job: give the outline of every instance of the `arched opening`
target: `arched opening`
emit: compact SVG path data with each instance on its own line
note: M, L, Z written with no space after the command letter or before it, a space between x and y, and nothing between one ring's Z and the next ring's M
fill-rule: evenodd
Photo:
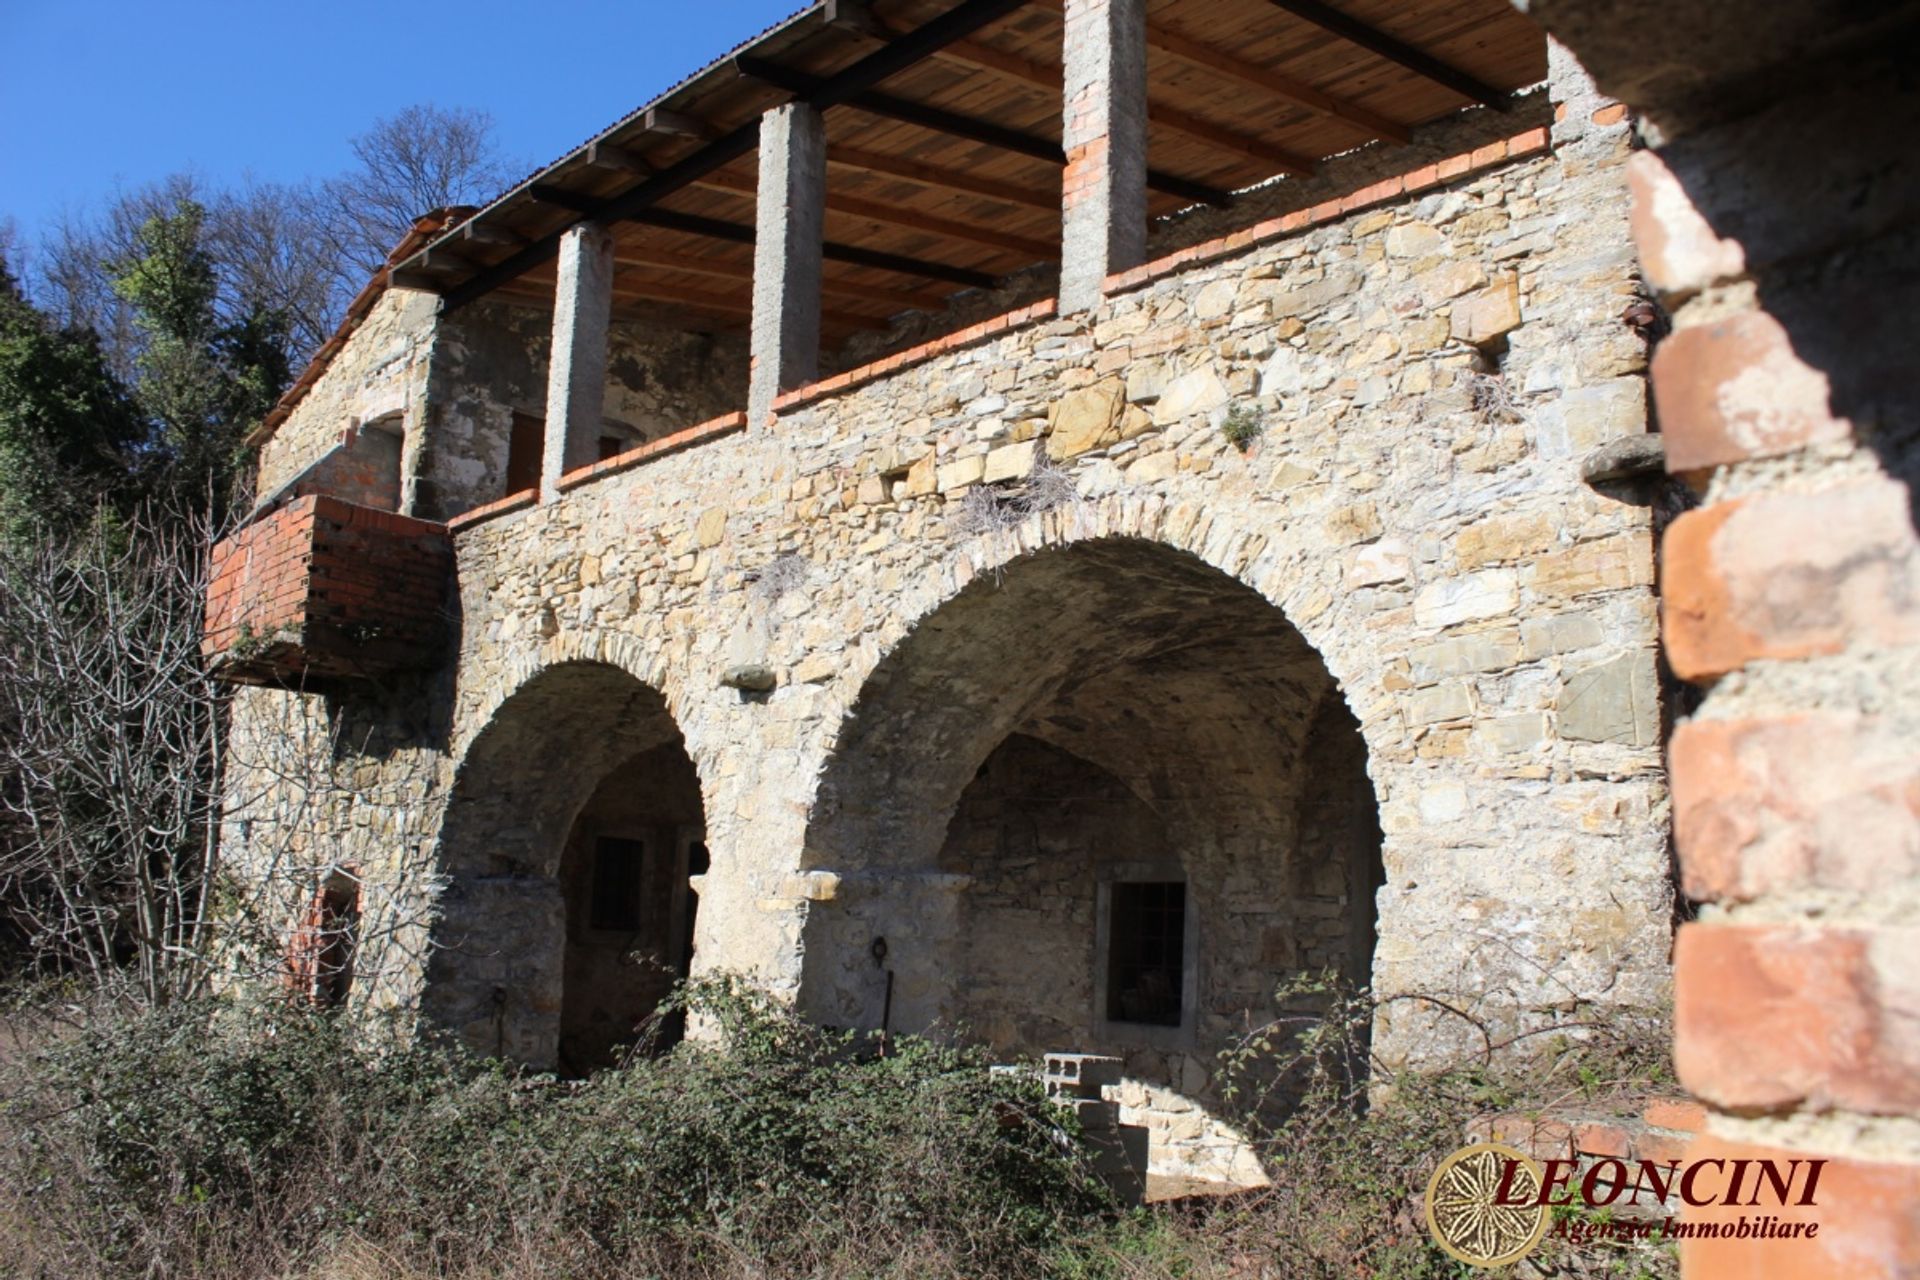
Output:
M1251 589L1191 556L1144 540L1108 539L1038 552L972 584L928 617L877 668L849 715L824 778L807 845L812 866L840 878L809 916L803 1004L833 1023L907 1031L956 1029L1009 1055L1089 1052L1123 1059L1122 1120L1149 1129L1151 1172L1192 1182L1246 1183L1259 1177L1241 1141L1217 1119L1216 1055L1236 1035L1273 1014L1275 990L1295 975L1332 970L1364 984L1371 969L1382 837L1359 726L1320 657L1279 610Z
M430 957L425 1009L430 1020L459 1032L475 1049L572 1076L612 1064L634 1044L661 1049L679 1035L677 1023L653 1017L661 1000L691 965L696 899L688 878L705 871L704 821L698 776L671 715L659 694L615 666L579 661L542 671L507 699L470 748L458 774L441 839L441 864L448 878Z

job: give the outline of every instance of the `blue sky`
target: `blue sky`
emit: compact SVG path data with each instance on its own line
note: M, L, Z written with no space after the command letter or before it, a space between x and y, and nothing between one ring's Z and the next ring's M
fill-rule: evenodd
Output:
M118 186L132 187L177 171L192 171L219 187L250 173L265 181L289 181L337 172L351 161L347 141L377 118L414 103L480 108L493 114L506 154L531 165L545 164L725 50L803 5L804 0L632 0L621 3L508 3L410 4L361 0L218 0L0 0L0 222L11 217L29 245L64 210L99 204Z

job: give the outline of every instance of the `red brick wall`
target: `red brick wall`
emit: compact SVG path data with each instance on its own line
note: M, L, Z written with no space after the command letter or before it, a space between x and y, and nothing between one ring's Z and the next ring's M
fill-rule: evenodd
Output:
M309 676L353 676L433 663L444 646L452 552L445 526L316 496L300 498L271 512L222 542L214 552L203 650L234 680L276 681Z
M1655 146L1633 157L1634 230L1647 282L1673 319L1651 371L1670 472L1688 478L1704 501L1670 526L1662 546L1663 634L1675 673L1705 688L1699 711L1675 731L1669 752L1682 887L1701 910L1676 938L1676 1064L1682 1083L1708 1106L1690 1159L1828 1159L1817 1205L1795 1211L1820 1227L1815 1239L1688 1239L1682 1259L1686 1276L1920 1276L1920 654L1920 552L1913 487L1920 478L1912 326L1920 289L1920 171L1911 142L1920 123L1909 75L1879 52L1903 43L1881 28L1850 33L1830 7L1785 2L1756 10L1695 0L1596 7L1544 0L1533 11L1592 68L1602 86L1649 112ZM1717 39L1660 38L1654 31L1720 30ZM1779 38L1802 26L1822 44Z

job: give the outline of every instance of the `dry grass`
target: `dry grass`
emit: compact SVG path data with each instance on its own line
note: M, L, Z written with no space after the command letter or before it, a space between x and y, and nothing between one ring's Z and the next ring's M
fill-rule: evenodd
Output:
M1665 1072L1665 1030L1657 1020L1589 1021L1512 1046L1465 1070L1394 1079L1392 1105L1355 1109L1367 1080L1355 1045L1373 1011L1363 998L1320 995L1312 1011L1253 1033L1222 1070L1245 1085L1241 1122L1260 1142L1275 1184L1260 1192L1120 1212L1074 1185L1078 1164L1033 1129L972 1122L1002 1112L969 1061L898 1041L916 1061L859 1064L841 1044L757 1005L734 1013L727 1058L686 1054L569 1086L489 1072L459 1058L371 1058L310 1020L31 1018L0 1036L0 1274L27 1280L509 1280L909 1280L1441 1280L1458 1272L1427 1240L1417 1195L1473 1115L1642 1095ZM1645 1280L1673 1275L1672 1256L1657 1250L1582 1250L1543 1248L1530 1275ZM1271 1085L1294 1099L1276 1110Z

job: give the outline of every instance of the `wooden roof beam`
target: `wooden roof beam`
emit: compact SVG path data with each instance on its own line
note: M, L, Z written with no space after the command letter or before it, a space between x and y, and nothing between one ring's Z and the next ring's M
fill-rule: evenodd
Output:
M1511 110L1511 96L1420 50L1317 0L1268 0L1275 6L1469 99L1501 111Z
M879 92L866 91L846 96L845 105L872 114L1015 152L1062 167L1067 163L1064 150L1057 141L952 111ZM744 75L805 98L811 98L820 78L749 55L739 55L734 61ZM1198 203L1224 205L1230 202L1231 193L1204 183L1149 169L1146 182L1150 188Z
M958 6L825 79L807 99L817 109L838 105L922 60L954 40L965 37L1021 7L1028 0L964 0ZM758 142L759 117L729 131L620 194L579 212L585 217L614 222L647 207L754 150ZM442 294L442 311L452 311L555 256L564 226L547 234Z
M822 248L825 260L945 281L974 288L991 288L998 282L996 276L971 269L827 241ZM670 210L646 209L627 214L627 220L694 235L750 245L756 240L753 226Z
M470 222L461 230L460 238L473 244L503 246L516 249L528 244L528 238L508 228L494 224Z
M752 267L749 263L662 253L648 253L634 249L616 247L615 266L637 266L743 282L752 281ZM932 295L881 289L864 283L824 276L822 282L823 292L864 299L902 309L934 310L944 303L944 298Z
M998 180L953 171L905 158L830 143L828 149L828 163L884 177L906 180L920 185L993 199L1006 203L1058 213L1061 203L1059 190L1037 190Z
M684 305L721 313L751 315L752 307L750 292L742 297L712 294L649 283L636 284L624 281L617 274L612 287L614 297ZM886 319L828 308L822 308L822 320L837 327L851 329L884 330L891 327Z
M1324 92L1306 82L1283 73L1246 62L1152 22L1148 28L1149 47L1259 89L1294 106L1350 124L1376 139L1404 144L1412 137L1409 128L1347 99Z
M582 156L581 163L590 168L596 168L646 177L655 172L654 167L637 152L605 142L595 142L588 145Z
M1022 254L1033 260L1049 259L1057 255L1058 245L928 214L915 209L838 193L829 188L825 198L828 213L839 213ZM701 180L695 186L753 199L758 195L753 181L715 174Z
M1312 161L1301 155L1265 141L1169 106L1149 104L1149 123L1186 135L1220 151L1231 153L1272 168L1276 171L1300 177L1312 176L1315 167Z
M611 291L616 302L644 302L669 304L715 315L738 317L750 314L750 301L727 296L652 284L624 282L617 276ZM522 279L511 282L500 289L499 294L535 308L550 309L552 301L550 285ZM822 316L826 327L842 330L883 330L890 326L888 321L875 317L827 309Z
M1260 139L1150 99L1148 105L1149 121L1202 142L1214 148L1273 166L1276 170L1307 176L1314 166L1309 159ZM934 56L939 60L985 72L1046 92L1057 99L1062 89L1062 72L1059 67L1035 62L975 40L955 42Z
M686 113L665 108L656 107L647 109L643 117L642 128L644 132L694 139L709 143L719 136L715 127L708 122Z
M1149 47L1262 90L1271 96L1314 113L1344 121L1381 140L1405 144L1411 139L1409 128L1345 98L1322 91L1311 84L1284 73L1247 62L1149 20L1146 28ZM1055 13L1063 8L1062 0L1044 0ZM940 57L958 60L951 49L941 51ZM979 47L977 42L965 42L969 50Z

